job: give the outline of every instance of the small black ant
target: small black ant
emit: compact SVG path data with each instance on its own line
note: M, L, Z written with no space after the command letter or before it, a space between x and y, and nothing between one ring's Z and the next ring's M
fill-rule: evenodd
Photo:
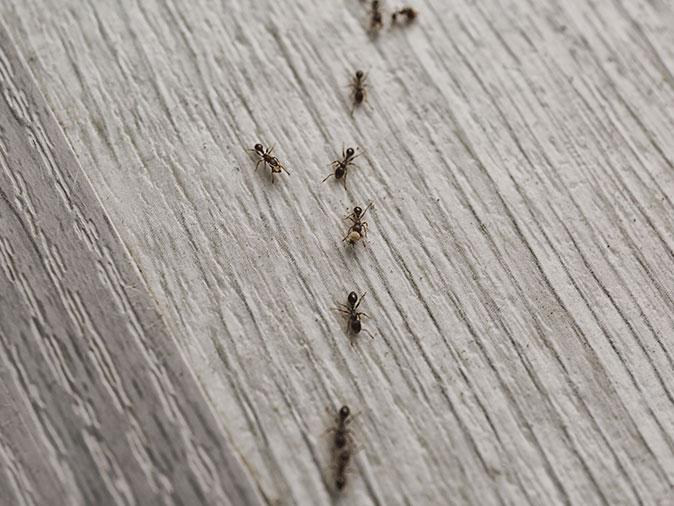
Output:
M382 13L380 9L380 4L379 0L372 0L370 12L370 16L369 33L374 36L376 36L383 26L383 18Z
M259 158L256 164L256 171L259 167L260 163L263 163L264 167L269 166L271 172L272 184L274 181L274 174L284 172L290 174L283 164L274 156L272 154L274 146L270 147L265 151L263 144L257 143L251 151L255 153Z
M346 485L346 471L351 457L351 453L349 449L345 449L347 450L342 451L337 458L336 474L335 481L335 485L338 490L342 490Z
M352 88L353 94L353 105L351 113L353 114L354 111L357 106L360 106L367 97L367 89L368 85L365 83L367 76L360 70L355 72L355 76L352 80L349 86Z
M361 317L370 317L366 313L357 311L357 310L365 296L364 292L360 299L354 291L349 293L347 301L348 305L339 303L340 307L336 310L347 316L347 332L351 335L359 334L361 330L367 333L373 338L372 334L368 331L362 328Z
M342 450L340 449L344 448L349 441L349 432L347 426L351 420L349 419L350 413L350 408L345 405L340 408L338 415L337 421L338 425L335 431L334 445L335 449Z
M412 23L418 15L417 11L411 7L403 7L392 13L391 19L391 24L394 25L403 23L408 24Z
M335 475L335 485L339 492L346 486L346 471L352 455L350 431L347 426L351 420L349 417L351 413L349 407L345 405L339 409L337 420L337 426L333 443L333 459L336 470Z
M343 178L344 186L346 186L346 178L349 166L357 166L353 161L354 159L359 156L353 148L350 147L345 150L342 150L342 159L333 161L331 165L334 171L324 178L323 183L330 177L333 176L337 179Z
M368 223L362 219L367 211L374 204L370 203L364 210L359 206L354 207L352 212L345 219L351 220L352 224L349 228L346 235L343 239L343 241L347 241L352 246L362 239L367 235L368 227Z

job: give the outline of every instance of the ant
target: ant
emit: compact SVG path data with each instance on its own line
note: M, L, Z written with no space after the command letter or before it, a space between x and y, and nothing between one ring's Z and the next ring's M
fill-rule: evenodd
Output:
M338 304L342 307L336 309L341 313L348 316L347 330L349 334L354 335L359 334L361 330L369 334L371 338L373 338L372 334L368 331L362 328L361 317L370 317L366 313L357 311L357 310L365 296L364 292L360 299L354 291L349 293L347 300L348 304Z
M356 107L361 105L367 96L367 89L368 85L366 83L367 76L361 70L357 70L354 77L349 85L351 87L353 94L353 105L351 113L352 115Z
M260 163L263 163L264 167L269 166L271 172L272 184L274 181L274 174L277 173L285 172L289 175L290 174L283 164L274 156L272 154L274 146L271 147L265 150L262 144L259 143L254 146L254 149L249 151L254 152L259 158L256 164L256 171L259 167Z
M350 422L349 416L351 412L348 406L344 405L339 409L337 421L338 425L335 431L334 443L334 447L337 451L343 449L349 441L349 431L347 426Z
M353 161L357 156L359 156L353 148L350 147L345 150L342 150L342 160L336 160L331 163L331 167L333 167L334 171L324 178L322 182L325 182L329 177L333 176L337 179L341 179L343 177L344 186L346 187L346 179L348 168L350 165L357 166Z
M358 206L354 207L352 212L345 219L351 220L352 224L349 228L346 235L343 239L343 241L347 241L352 246L362 239L367 235L368 223L362 219L367 211L374 204L370 203L364 210Z
M346 471L353 452L350 446L351 441L350 432L347 426L351 420L349 417L351 412L348 406L344 405L339 409L337 420L337 427L335 430L335 436L333 442L333 456L336 465L335 480L335 485L338 490L342 490L346 485Z
M391 19L391 24L394 25L398 23L403 24L401 23L410 24L415 20L418 15L417 11L411 7L403 7L392 13ZM400 19L404 17L406 19Z
M376 36L383 26L383 18L382 13L380 9L380 4L379 0L373 0L371 4L370 16L369 33L374 36Z

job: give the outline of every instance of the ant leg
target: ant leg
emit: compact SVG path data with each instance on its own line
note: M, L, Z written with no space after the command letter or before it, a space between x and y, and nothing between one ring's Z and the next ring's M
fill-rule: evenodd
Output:
M365 330L364 328L360 331L365 333L372 339L374 339L374 335L366 329Z
M360 217L357 217L355 213L353 212L351 212L351 213L344 217L344 219L350 219L353 223L354 225L360 222Z
M255 170L257 171L259 167L260 163L261 163L265 160L261 159L256 163L256 168Z
M373 202L370 202L363 211L360 216L361 220L363 218L368 209L369 209L373 206Z
M366 296L367 292L364 292L361 296L356 304L355 303L354 309L358 308L365 296Z
M329 177L334 176L334 173L331 173L323 179L322 182L325 182Z
M354 226L350 227L346 235L342 240L342 241L346 241L351 233L353 228L353 227ZM351 243L352 245L355 243Z

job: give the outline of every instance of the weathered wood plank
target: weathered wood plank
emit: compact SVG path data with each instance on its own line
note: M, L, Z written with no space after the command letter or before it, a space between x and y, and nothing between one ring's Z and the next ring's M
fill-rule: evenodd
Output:
M674 492L674 300L674 205L674 102L672 8L668 1L419 1L420 22L406 30L384 32L375 43L364 34L364 8L358 1L322 2L123 0L115 3L35 0L2 0L2 13L85 171L225 427L231 445L246 464L267 502L315 504L329 501L324 407L347 402L360 414L353 426L361 450L347 496L355 504L668 504ZM331 307L352 289L368 290L365 307L377 339L350 346ZM369 248L352 251L340 244L345 208L374 200ZM273 143L293 173L272 186L245 151L256 142ZM320 181L344 143L361 145L365 152L346 189ZM368 106L350 118L345 84L356 66L369 70L372 86Z
M159 315L58 126L16 53L4 26L0 23L0 312L0 420L0 503L4 505L56 504L228 504L255 503L255 495L227 447L222 434L193 377Z

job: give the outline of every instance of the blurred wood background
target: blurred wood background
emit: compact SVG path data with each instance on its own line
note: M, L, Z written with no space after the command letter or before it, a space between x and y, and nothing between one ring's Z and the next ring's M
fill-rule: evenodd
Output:
M385 27L376 39L367 36L367 6L357 0L319 1L167 0L0 0L0 503L5 504L472 504L617 504L674 505L674 5L666 0L413 0L420 19L406 28ZM328 430L342 403L357 413L351 428L358 448L345 492L332 496ZM351 346L336 306L352 290L368 293L363 306L374 339L360 338ZM347 209L373 201L367 247L343 245ZM291 172L271 182L248 151L255 143L272 144ZM320 183L345 145L363 152L346 188L334 180ZM347 84L357 68L369 72L369 101L351 116Z

